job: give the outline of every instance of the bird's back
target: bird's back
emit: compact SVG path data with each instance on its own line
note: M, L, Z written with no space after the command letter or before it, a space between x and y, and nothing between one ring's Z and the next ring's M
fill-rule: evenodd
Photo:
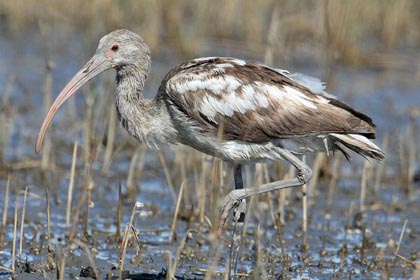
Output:
M286 71L272 68L264 65L231 58L214 57L197 59L182 64L170 71L162 82L157 98L164 98L174 123L182 136L181 142L194 147L191 143L203 142L199 149L214 154L205 150L209 144L204 142L237 142L252 145L265 145L269 143L277 145L285 145L290 142L302 147L295 152L318 151L321 142L316 140L334 135L361 135L368 138L375 138L374 124L370 118L338 100L333 96L325 93L323 84L317 79L300 74L291 74ZM331 142L328 147L333 150L336 146Z

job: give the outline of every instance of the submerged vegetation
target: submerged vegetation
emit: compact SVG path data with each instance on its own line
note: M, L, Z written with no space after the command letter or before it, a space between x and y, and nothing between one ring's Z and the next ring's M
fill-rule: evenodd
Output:
M222 237L214 235L214 223L220 200L231 188L232 172L223 162L186 147L166 147L158 151L152 151L134 141L118 126L113 101L113 76L106 76L99 82L90 83L79 97L70 100L48 134L41 155L34 154L33 147L42 118L52 99L77 68L91 55L100 36L118 28L127 28L141 34L151 48L155 63L147 87L146 96L153 96L164 73L183 60L201 56L232 56L255 60L317 76L328 82L327 90L372 116L377 124L378 144L388 156L381 165L355 157L350 164L340 155L310 155L305 158L313 168L314 176L304 193L300 188L275 192L250 199L238 276L251 279L334 278L350 278L354 275L386 279L420 277L419 252L420 225L419 216L420 149L419 145L420 91L420 2L415 0L327 1L210 0L190 1L155 0L139 1L22 1L0 1L0 50L0 210L0 277L14 272L17 280L46 277L63 279L82 275L103 277L108 273L117 277L138 272L206 279L225 278L228 263L231 228L227 227ZM292 176L294 169L282 161L246 167L246 185L251 186Z

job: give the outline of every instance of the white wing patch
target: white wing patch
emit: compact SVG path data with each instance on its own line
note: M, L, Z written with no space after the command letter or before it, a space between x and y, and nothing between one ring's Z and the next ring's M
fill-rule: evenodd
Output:
M171 82L170 87L174 90L178 92L183 92L203 90L207 89L211 91L215 94L221 95L225 92L235 91L241 84L239 80L235 77L226 75L222 77L218 76L213 76L207 73L208 74L203 74L191 75L191 78L184 80Z
M265 108L269 106L268 96L264 93L256 92L254 87L250 85L245 85L240 88L241 93L236 92L235 90L231 91L226 91L223 95L217 96L209 94L205 95L204 99L200 102L196 104L196 109L203 114L213 121L216 122L214 118L218 114L229 117L233 116L235 112L239 112L243 114L250 110L255 110L259 107L263 107Z
M288 86L284 86L284 90L285 90L287 94L285 95L287 99L288 100L292 101L296 104L298 105L301 104L305 106L313 109L317 109L317 107L313 102L312 103L310 98L309 98L298 90L297 90L294 88Z
M289 109L299 109L299 106L305 106L312 109L317 109L317 107L311 100L311 99L299 91L291 87L287 86L280 87L259 82L254 82L256 83L230 89L225 85L225 90L223 95L217 94L218 96L207 94L201 101L196 104L196 109L216 123L215 118L217 114L229 117L233 116L236 111L244 115L248 111L254 111L258 108L267 108L270 104L270 98L275 98L284 104L288 104ZM221 90L221 86L215 87L215 84L208 84L210 87L208 89L215 93L214 89ZM240 93L235 91L236 88L241 91Z
M285 106L292 105L302 105L313 109L317 109L317 106L312 102L310 98L309 98L301 92L292 87L286 86L279 87L274 85L271 85L259 82L256 82L257 87L268 94L270 97L275 98L281 101Z

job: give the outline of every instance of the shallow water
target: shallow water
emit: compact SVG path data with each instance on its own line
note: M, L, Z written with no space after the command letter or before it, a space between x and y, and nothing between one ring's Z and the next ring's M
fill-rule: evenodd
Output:
M342 160L339 179L330 204L327 208L330 178L326 175L311 192L316 194L309 207L308 250L302 250L302 209L299 190L292 190L285 210L289 214L280 237L268 211L249 203L251 209L238 268L240 272L251 277L280 277L302 279L348 278L352 275L361 278L378 278L387 274L394 279L410 277L415 269L400 260L395 260L393 255L406 218L408 221L398 253L418 264L417 255L420 249L420 206L419 181L414 182L414 192L407 196L398 175L400 171L398 135L406 135L412 109L420 109L419 86L412 71L390 70L386 72L370 69L336 67L333 94L373 117L377 125L378 145L387 133L391 137L385 175L377 193L373 191L374 175L368 184L366 208L359 225L355 219L359 206L363 160L356 158L351 164ZM19 216L23 202L23 189L28 188L22 257L38 275L52 273L44 268L48 258L46 234L47 222L45 194L47 187L50 193L52 258L58 263L66 242L66 208L73 141L83 142L80 125L85 113L85 98L80 94L74 98L76 107L69 106L61 110L49 131L54 140L52 144L55 167L41 172L39 166L19 168L18 164L41 159L32 149L43 115L42 83L44 72L44 44L35 36L25 39L4 34L4 40L0 40L0 49L6 50L0 58L0 88L1 112L6 116L7 140L4 145L0 175L0 191L5 194L7 174L11 174L9 205L4 239L0 247L0 266L12 267L13 218L16 198L19 205ZM88 224L88 236L84 235L81 220L75 229L76 237L95 250L94 259L103 276L118 262L120 248L115 237L118 205L118 187L121 183L124 194L121 231L129 221L133 206L137 203L133 225L139 233L140 249L133 240L127 250L124 268L132 272L158 273L168 265L168 257L178 260L176 275L203 278L206 270L212 265L208 226L199 226L196 219L190 222L178 218L176 230L177 240L168 244L175 206L156 151L146 150L142 175L134 178L138 191L127 192L126 180L131 160L137 146L121 129L117 127L117 142L126 144L115 156L107 173L101 173L103 155L94 158L89 171L93 189ZM71 46L62 43L60 34L53 34L50 48L56 67L53 74L54 97L94 50L84 51L83 44L75 34ZM79 154L74 185L73 214L78 209L85 213L87 209L84 203L79 209L77 205L86 187L83 148L79 146ZM83 248L73 245L67 258L66 277L77 276L82 268L91 265ZM157 59L144 95L153 96L153 89L158 89L158 82L174 62ZM94 81L92 97L98 111L103 110L104 103L112 106L112 90ZM229 253L229 242L222 241L215 267L215 271L225 271ZM320 67L296 63L295 71L320 77ZM175 146L161 151L169 163L175 159ZM188 229L192 230L179 258L177 250ZM20 267L16 279L32 279ZM105 124L95 121L92 130L99 133ZM190 198L197 208L195 188L190 188ZM183 202L180 210L186 212L190 204ZM228 241L232 232L227 228L224 233ZM110 81L113 73L109 73L101 80ZM417 128L419 119L412 118L412 125ZM3 196L0 200L0 209L4 208L5 200ZM339 255L344 245L348 252ZM257 264L258 257L263 261L262 267ZM418 133L412 141L417 145ZM267 204L262 198L261 207ZM272 208L277 209L275 200ZM418 162L415 167L418 173Z

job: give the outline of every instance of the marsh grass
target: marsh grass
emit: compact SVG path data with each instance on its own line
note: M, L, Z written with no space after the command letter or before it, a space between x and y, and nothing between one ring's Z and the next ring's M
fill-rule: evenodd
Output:
M9 206L9 199L10 185L11 175L9 174L7 178L6 188L5 189L3 199L4 197L4 205L2 215L2 220L0 236L0 244L2 244L3 243L6 229L7 221L7 217Z
M311 45L319 49L326 48L326 53L332 61L350 64L366 64L380 65L384 59L372 59L370 52L382 53L393 48L403 48L409 45L419 45L420 35L416 30L419 25L420 4L416 1L405 0L384 2L380 0L364 1L360 0L348 1L294 1L290 0L274 1L262 0L228 1L170 1L166 0L156 1L85 1L79 0L63 3L51 0L35 1L9 1L1 0L0 5L2 17L8 29L17 32L25 31L28 26L35 26L40 22L45 25L58 27L65 32L72 33L81 30L90 35L123 27L127 27L139 32L154 50L164 42L176 48L181 56L190 56L205 44L204 38L218 38L218 41L226 41L265 55L266 62L273 62L279 59L287 61L290 51L296 49L304 49L305 45Z
M23 204L21 216L21 224L20 233L19 252L19 262L22 263L23 263L23 243L25 238L24 237L24 230L25 220L26 208L27 204L26 203L27 201L28 187L26 187L23 196Z

